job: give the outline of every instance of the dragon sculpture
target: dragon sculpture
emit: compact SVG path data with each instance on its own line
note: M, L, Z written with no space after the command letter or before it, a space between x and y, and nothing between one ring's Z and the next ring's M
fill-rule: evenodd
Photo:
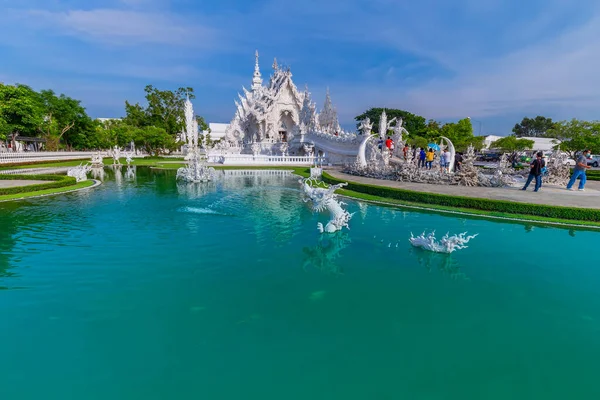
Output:
M409 241L413 246L422 248L429 251L440 253L451 253L457 250L467 248L466 244L467 242L479 235L466 236L467 232L462 233L458 235L449 236L449 233L443 236L441 240L436 240L435 230L426 236L424 231L421 235L414 237L412 233Z
M305 196L304 202L312 201L312 205L313 211L320 212L326 210L330 212L331 218L329 222L324 226L320 221L317 225L319 232L333 233L340 230L344 227L349 228L348 224L353 214L350 213L341 207L346 204L337 200L335 190L344 187L348 183L342 183L324 188L321 182L314 178L304 178L299 181L302 186L303 192Z

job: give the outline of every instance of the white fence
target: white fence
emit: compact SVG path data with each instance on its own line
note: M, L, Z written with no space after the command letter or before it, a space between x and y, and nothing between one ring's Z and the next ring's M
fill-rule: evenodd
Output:
M207 161L211 163L218 163L226 165L296 165L301 166L320 165L325 162L324 157L308 156L279 156L257 155L257 156L246 154L209 154L207 157Z
M91 159L93 152L0 152L0 164L5 164L28 163L32 162L55 161L75 159ZM107 153L100 153L104 156Z

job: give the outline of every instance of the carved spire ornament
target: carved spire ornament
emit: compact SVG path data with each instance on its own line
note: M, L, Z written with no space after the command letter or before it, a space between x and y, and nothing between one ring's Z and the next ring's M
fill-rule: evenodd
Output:
M262 79L259 67L259 55L257 50L256 49L255 56L255 66L252 83L252 90L255 90L262 86Z

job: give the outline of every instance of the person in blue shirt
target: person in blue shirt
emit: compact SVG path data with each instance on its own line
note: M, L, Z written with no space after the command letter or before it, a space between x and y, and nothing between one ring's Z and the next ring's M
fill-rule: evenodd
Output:
M587 160L590 156L591 152L586 148L577 159L575 167L573 173L567 186L567 190L573 190L572 187L577 179L580 178L579 191L584 191L586 180L586 170L590 168L587 164Z
M424 149L422 147L419 154L419 158L418 167L425 167L426 153Z

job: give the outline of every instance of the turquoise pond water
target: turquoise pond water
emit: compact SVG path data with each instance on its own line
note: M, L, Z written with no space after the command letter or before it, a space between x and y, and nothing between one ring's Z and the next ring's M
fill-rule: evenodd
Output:
M237 399L600 399L600 268L595 257L600 233L460 218L381 207L348 201L348 210L356 213L350 223L351 230L334 236L319 235L316 222L327 222L328 214L314 214L302 200L296 176L224 176L215 183L177 186L174 171L155 171L139 168L134 182L116 178L112 172L101 187L81 192L0 205L0 364L0 400L57 399ZM434 227L440 233L480 233L466 248L448 257L411 248L408 237Z

